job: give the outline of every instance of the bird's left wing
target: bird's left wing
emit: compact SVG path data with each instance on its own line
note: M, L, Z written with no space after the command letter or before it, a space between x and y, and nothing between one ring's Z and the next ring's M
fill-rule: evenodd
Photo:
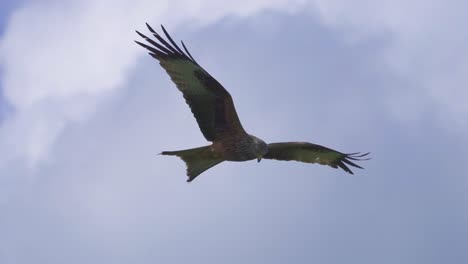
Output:
M156 41L137 31L140 36L148 42L147 45L136 40L136 43L148 50L150 55L154 58L159 61L177 87L182 93L194 116L204 137L209 141L213 141L221 139L226 135L242 135L246 134L237 115L232 98L228 91L195 61L185 46L183 42L182 43L185 53L179 47L172 39L165 29L161 26L164 33L169 41L167 41L163 38L153 29L147 24L149 30L157 40Z
M361 154L357 153L345 154L322 146L306 142L284 142L280 143L274 143L268 144L269 152L262 157L268 159L291 161L291 160L309 163L315 163L330 166L334 168L340 168L349 173L354 174L347 165L362 169L362 167L354 163L353 161L367 160L366 156L370 153Z

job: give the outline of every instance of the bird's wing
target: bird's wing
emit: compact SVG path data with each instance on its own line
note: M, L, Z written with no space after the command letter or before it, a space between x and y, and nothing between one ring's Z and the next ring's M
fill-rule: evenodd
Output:
M152 57L159 61L161 66L165 69L172 80L183 94L185 99L196 119L200 129L204 136L208 141L213 141L221 138L226 134L231 134L246 133L243 128L237 115L231 96L225 88L196 62L191 55L182 41L182 45L186 53L185 54L172 39L163 26L161 26L163 31L169 42L168 42L151 28L147 23L148 30L153 34L157 41L149 38L136 30L138 35L145 39L149 44L146 44L136 41L137 44L147 49Z
M354 174L347 165L361 169L363 168L352 161L367 160L366 156L370 153L359 154L361 153L354 153L346 154L315 144L304 142L283 142L281 143L274 143L268 144L269 151L263 158L289 161L291 160L309 163L316 163L330 166L334 168L340 168L349 173Z

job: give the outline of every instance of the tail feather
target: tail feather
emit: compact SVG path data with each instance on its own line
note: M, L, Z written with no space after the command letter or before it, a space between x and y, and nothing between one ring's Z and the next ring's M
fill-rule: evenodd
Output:
M215 156L210 149L210 146L206 146L202 147L184 150L176 151L164 151L160 154L165 155L170 155L179 157L185 162L187 169L187 175L189 178L186 182L190 182L203 172L225 160Z

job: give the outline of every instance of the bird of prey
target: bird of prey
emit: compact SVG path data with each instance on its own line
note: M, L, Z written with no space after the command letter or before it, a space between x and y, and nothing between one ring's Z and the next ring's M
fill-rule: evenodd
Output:
M180 157L186 164L188 180L190 182L203 172L212 167L224 161L246 161L256 159L259 163L262 158L288 161L292 160L309 163L316 163L342 169L348 173L353 174L349 166L363 169L354 161L365 160L368 153L355 153L345 154L323 146L306 142L285 142L268 144L255 136L248 134L244 129L236 112L232 98L228 91L213 77L197 63L181 40L184 51L175 43L162 25L161 26L167 40L157 33L150 25L146 24L155 39L152 39L137 31L135 32L148 43L135 42L149 51L149 55L156 59L182 93L194 116L202 133L207 140L212 142L211 145L190 149L175 151L164 151L160 154Z

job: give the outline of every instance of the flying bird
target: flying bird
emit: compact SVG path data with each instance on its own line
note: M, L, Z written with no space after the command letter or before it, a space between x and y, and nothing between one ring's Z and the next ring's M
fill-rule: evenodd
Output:
M353 174L349 167L363 168L353 162L367 159L368 153L355 153L345 154L323 146L306 142L296 142L266 143L258 137L248 134L244 129L236 112L232 98L228 91L202 67L198 63L192 56L182 40L181 43L184 51L176 44L162 25L162 30L167 40L157 33L150 25L146 24L155 39L151 39L138 31L135 32L145 40L146 44L138 41L134 41L149 51L149 55L156 59L165 70L182 94L190 108L204 137L213 143L211 145L190 149L175 151L164 151L160 154L180 157L186 164L188 180L189 183L206 170L224 161L245 161L257 159L258 163L262 158L288 161L292 160L309 163L316 163L342 169L348 173Z

